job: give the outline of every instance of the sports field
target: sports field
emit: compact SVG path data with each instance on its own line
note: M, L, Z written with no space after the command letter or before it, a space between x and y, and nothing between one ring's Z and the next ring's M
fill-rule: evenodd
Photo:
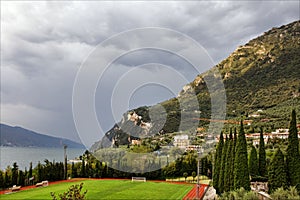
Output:
M193 185L179 184L175 184L163 182L153 182L149 181L145 182L132 182L129 180L83 180L76 182L67 182L46 186L48 187L30 189L9 194L0 195L0 199L52 199L50 193L50 192L54 192L57 194L65 192L71 185L75 184L84 183L83 191L88 190L87 195L86 194L87 199L182 199L193 187Z

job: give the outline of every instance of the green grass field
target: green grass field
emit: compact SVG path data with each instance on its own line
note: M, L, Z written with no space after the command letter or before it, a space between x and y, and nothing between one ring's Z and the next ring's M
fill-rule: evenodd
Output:
M181 199L191 190L193 186L191 185L174 184L161 182L132 182L128 180L85 180L83 181L62 183L58 184L51 185L47 187L30 189L9 194L0 195L0 199L46 199L51 199L50 192L54 192L57 194L65 192L71 185L75 184L84 183L83 191L88 190L87 195L86 194L87 199Z

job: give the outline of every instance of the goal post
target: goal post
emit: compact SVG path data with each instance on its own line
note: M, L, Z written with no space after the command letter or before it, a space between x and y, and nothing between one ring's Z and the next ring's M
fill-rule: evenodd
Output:
M132 182L137 181L142 182L146 182L146 177L132 177Z

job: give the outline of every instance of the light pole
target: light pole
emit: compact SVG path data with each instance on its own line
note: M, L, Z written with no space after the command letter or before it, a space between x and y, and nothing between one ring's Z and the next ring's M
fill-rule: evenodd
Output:
M197 194L196 192L197 196L197 199L200 199L200 193L199 195L200 185L200 179L199 181L200 177L200 157L202 152L203 154L203 150L202 146L198 146L197 149L198 156L197 171L197 192L196 190Z
M167 167L169 164L169 153L167 156Z

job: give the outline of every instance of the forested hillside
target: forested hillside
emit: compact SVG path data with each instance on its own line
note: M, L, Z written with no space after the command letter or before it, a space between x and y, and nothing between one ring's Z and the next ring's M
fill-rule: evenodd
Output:
M252 127L245 127L246 131L251 128L252 130L263 125L268 130L272 130L283 127L287 128L290 113L293 108L300 113L300 58L299 54L300 50L300 21L296 21L287 25L269 30L260 36L239 47L227 58L214 67L218 69L222 77L225 87L227 100L226 107L227 107L226 118L237 120L241 118L252 120ZM106 133L106 137L110 140L116 136L120 138L122 143L126 143L128 135L124 134L123 130L127 123L132 123L127 119L127 115L134 112L141 116L140 122L137 125L142 121L151 123L151 128L146 131L150 133L160 132L167 133L181 131L196 131L188 129L195 123L194 118L199 118L207 119L211 118L211 99L204 78L209 73L205 73L197 76L194 81L189 84L184 86L178 97L162 102L157 105L150 107L143 107L132 110L124 114L123 120L112 129ZM195 110L192 99L194 95L193 91L195 91L198 99L199 106L199 110ZM200 120L198 126L205 129L210 121ZM156 115L155 120L150 121L149 114L149 109ZM184 109L179 106L179 101L185 102L189 107ZM166 117L161 111L160 106L163 106L167 115L166 123L164 119ZM131 129L125 129L127 133L135 132ZM160 131L153 128L163 126ZM185 125L179 129L180 123ZM141 133L144 129L136 129ZM232 125L225 124L225 128Z

